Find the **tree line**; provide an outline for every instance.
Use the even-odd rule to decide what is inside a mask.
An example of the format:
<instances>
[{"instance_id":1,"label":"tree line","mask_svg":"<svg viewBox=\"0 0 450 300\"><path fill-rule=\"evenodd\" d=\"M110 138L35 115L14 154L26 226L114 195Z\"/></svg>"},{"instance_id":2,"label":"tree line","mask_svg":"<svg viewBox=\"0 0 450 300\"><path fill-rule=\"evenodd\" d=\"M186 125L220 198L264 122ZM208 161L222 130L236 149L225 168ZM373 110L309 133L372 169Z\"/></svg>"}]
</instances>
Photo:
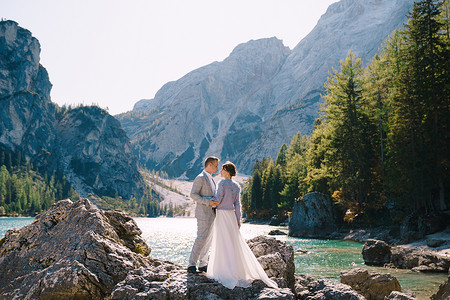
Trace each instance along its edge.
<instances>
[{"instance_id":1,"label":"tree line","mask_svg":"<svg viewBox=\"0 0 450 300\"><path fill-rule=\"evenodd\" d=\"M16 155L10 151L0 150L0 216L18 216L22 215L29 216L33 216L49 208L52 204L61 199L67 198L78 199L78 195L67 181L64 176L59 176L54 172L50 174L42 173L35 169L29 159L21 160L23 159L20 153Z\"/></svg>"},{"instance_id":2,"label":"tree line","mask_svg":"<svg viewBox=\"0 0 450 300\"><path fill-rule=\"evenodd\" d=\"M42 169L35 168L28 158L23 158L20 151L16 153L5 149L0 149L0 216L34 216L39 213L48 209L51 205L60 200L70 198L73 202L81 198L64 176L56 172L49 173ZM138 198L131 196L130 199L124 199L118 195L112 197L91 195L91 199L101 208L107 210L117 209L126 211L134 216L151 217L165 216L169 217L178 216L184 216L186 212L184 207L171 204L161 205L160 195L147 186L144 190L143 195ZM152 172L153 180L160 180L159 175L163 178L168 178L166 173ZM149 170L142 170L143 174L149 174Z\"/></svg>"},{"instance_id":3,"label":"tree line","mask_svg":"<svg viewBox=\"0 0 450 300\"><path fill-rule=\"evenodd\" d=\"M253 175L244 189L243 198L243 208L248 217L267 217L275 214L284 215L291 209L295 200L308 192L315 191L329 195L342 210L344 219L349 222L356 220L370 223L392 221L414 211L426 214L437 214L450 208L450 116L449 73L450 69L449 0L424 0L415 3L404 29L394 31L366 68L351 50L341 63L339 71L334 69L327 80L319 117L316 121L311 136L296 134L289 145L282 145L275 162L271 157L255 162ZM388 213L396 211L395 216Z\"/></svg>"}]
</instances>

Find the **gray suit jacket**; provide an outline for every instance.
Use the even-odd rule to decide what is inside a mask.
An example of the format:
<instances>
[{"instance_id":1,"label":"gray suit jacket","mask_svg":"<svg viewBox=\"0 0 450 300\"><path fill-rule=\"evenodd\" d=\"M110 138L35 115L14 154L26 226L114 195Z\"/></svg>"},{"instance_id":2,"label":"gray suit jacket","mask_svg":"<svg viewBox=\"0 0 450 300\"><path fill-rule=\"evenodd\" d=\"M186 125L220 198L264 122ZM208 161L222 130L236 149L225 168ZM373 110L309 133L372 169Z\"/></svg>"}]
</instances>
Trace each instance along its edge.
<instances>
[{"instance_id":1,"label":"gray suit jacket","mask_svg":"<svg viewBox=\"0 0 450 300\"><path fill-rule=\"evenodd\" d=\"M206 171L201 172L195 179L191 191L190 196L196 203L195 217L198 219L204 219L206 220L210 218L214 215L213 211L209 204L210 199L214 197L215 193L212 189L209 179L205 173Z\"/></svg>"}]
</instances>

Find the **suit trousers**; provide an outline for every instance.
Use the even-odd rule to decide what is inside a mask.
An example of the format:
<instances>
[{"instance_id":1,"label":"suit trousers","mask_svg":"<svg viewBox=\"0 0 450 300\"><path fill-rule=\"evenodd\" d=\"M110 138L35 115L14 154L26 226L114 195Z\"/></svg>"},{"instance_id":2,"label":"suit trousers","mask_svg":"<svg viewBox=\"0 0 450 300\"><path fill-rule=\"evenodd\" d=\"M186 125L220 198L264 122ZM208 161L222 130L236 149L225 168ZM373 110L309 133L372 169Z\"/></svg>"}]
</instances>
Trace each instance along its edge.
<instances>
[{"instance_id":1,"label":"suit trousers","mask_svg":"<svg viewBox=\"0 0 450 300\"><path fill-rule=\"evenodd\" d=\"M196 266L199 260L199 267L207 266L208 262L208 256L211 244L212 238L212 232L215 216L216 215L212 214L209 219L197 219L197 236L194 243L189 260L189 266Z\"/></svg>"}]
</instances>

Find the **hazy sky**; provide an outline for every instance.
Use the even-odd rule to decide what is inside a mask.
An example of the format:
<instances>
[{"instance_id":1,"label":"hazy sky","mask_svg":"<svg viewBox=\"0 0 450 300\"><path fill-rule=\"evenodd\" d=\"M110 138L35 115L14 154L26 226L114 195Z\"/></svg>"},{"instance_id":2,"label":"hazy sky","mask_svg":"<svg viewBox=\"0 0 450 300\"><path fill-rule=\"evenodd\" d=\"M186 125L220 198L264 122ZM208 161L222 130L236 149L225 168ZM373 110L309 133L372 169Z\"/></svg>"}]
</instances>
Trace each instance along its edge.
<instances>
[{"instance_id":1,"label":"hazy sky","mask_svg":"<svg viewBox=\"0 0 450 300\"><path fill-rule=\"evenodd\" d=\"M141 99L151 99L164 84L178 79L190 71L213 62L225 59L238 44L251 40L276 36L292 49L310 32L329 5L338 0L157 0L0 0L0 17L16 21L21 26L31 31L41 44L41 64L47 69L53 86L51 95L53 101L59 104L96 103L104 108L108 107L111 115L131 110L135 102Z\"/></svg>"}]
</instances>

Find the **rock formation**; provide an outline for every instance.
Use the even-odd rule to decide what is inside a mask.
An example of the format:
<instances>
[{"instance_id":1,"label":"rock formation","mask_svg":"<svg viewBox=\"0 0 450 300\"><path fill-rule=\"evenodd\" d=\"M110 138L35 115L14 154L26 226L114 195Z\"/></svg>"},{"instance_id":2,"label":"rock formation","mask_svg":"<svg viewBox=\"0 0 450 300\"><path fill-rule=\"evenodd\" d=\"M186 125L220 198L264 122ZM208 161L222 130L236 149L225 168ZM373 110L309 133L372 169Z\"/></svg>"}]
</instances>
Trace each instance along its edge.
<instances>
[{"instance_id":1,"label":"rock formation","mask_svg":"<svg viewBox=\"0 0 450 300\"><path fill-rule=\"evenodd\" d=\"M149 269L141 268L131 272L124 281L120 282L114 289L110 299L193 299L197 300L206 299L236 299L240 300L249 299L285 299L289 300L294 299L293 293L288 288L278 289L267 288L265 284L261 281L255 281L249 288L243 288L237 287L231 290L212 280L203 275L193 275L183 270L168 270L164 268Z\"/></svg>"},{"instance_id":2,"label":"rock formation","mask_svg":"<svg viewBox=\"0 0 450 300\"><path fill-rule=\"evenodd\" d=\"M450 274L446 281L439 286L439 290L434 294L431 297L432 300L441 300L446 299L446 300L450 299Z\"/></svg>"},{"instance_id":3,"label":"rock formation","mask_svg":"<svg viewBox=\"0 0 450 300\"><path fill-rule=\"evenodd\" d=\"M362 251L364 261L367 265L384 266L405 269L411 269L417 272L448 272L450 267L450 257L437 253L433 251L413 248L409 248L398 246L392 247L383 241L369 239L364 245Z\"/></svg>"},{"instance_id":4,"label":"rock formation","mask_svg":"<svg viewBox=\"0 0 450 300\"><path fill-rule=\"evenodd\" d=\"M268 238L263 236L259 236L247 241L247 243L254 254L269 277L275 280L280 287L290 287L293 291L295 282L294 275L295 271L294 258L294 251L292 246L288 246L274 238Z\"/></svg>"},{"instance_id":5,"label":"rock formation","mask_svg":"<svg viewBox=\"0 0 450 300\"><path fill-rule=\"evenodd\" d=\"M129 198L132 194L139 195L143 185L143 181L137 167L137 161L132 152L130 142L125 132L121 127L120 122L103 110L97 107L82 107L68 110L56 124L56 131L58 139L57 149L60 154L59 162L67 177L77 191L91 192L100 195L115 196L116 192L124 197Z\"/></svg>"},{"instance_id":6,"label":"rock formation","mask_svg":"<svg viewBox=\"0 0 450 300\"><path fill-rule=\"evenodd\" d=\"M298 199L294 204L292 215L289 224L289 235L298 237L319 238L324 237L328 235L336 229L336 219L333 202L325 195L314 192L315 193L310 193Z\"/></svg>"},{"instance_id":7,"label":"rock formation","mask_svg":"<svg viewBox=\"0 0 450 300\"><path fill-rule=\"evenodd\" d=\"M286 233L282 231L277 229L278 230L272 230L267 234L270 235L287 235Z\"/></svg>"},{"instance_id":8,"label":"rock formation","mask_svg":"<svg viewBox=\"0 0 450 300\"><path fill-rule=\"evenodd\" d=\"M330 280L325 279L321 279L315 280L308 276L297 274L295 276L295 292L297 296L297 299L303 300L316 299L339 300L366 300L363 296L359 294L348 285L347 284L331 282Z\"/></svg>"},{"instance_id":9,"label":"rock formation","mask_svg":"<svg viewBox=\"0 0 450 300\"><path fill-rule=\"evenodd\" d=\"M156 267L162 264L161 262L148 257L150 250L145 242L140 236L141 232L132 218L124 213L116 211L109 212L100 210L87 200L82 200L75 202L68 200L62 200L42 214L37 216L35 222L18 230L11 230L7 232L0 245L0 269L3 270L0 279L0 299L20 298L35 299L77 299L81 298L102 299L107 298L116 284L125 278L131 270L141 267ZM164 263L165 268L175 269L179 267L169 263Z\"/></svg>"},{"instance_id":10,"label":"rock formation","mask_svg":"<svg viewBox=\"0 0 450 300\"><path fill-rule=\"evenodd\" d=\"M33 299L109 299L133 299L141 297L164 299L203 299L208 295L212 299L293 299L294 295L289 288L273 289L267 288L262 281L255 281L250 288L238 288L230 290L202 275L191 275L179 265L149 257L150 249L140 235L141 231L131 217L121 211L104 211L97 208L87 200L76 201L62 200L42 214L37 216L35 222L18 230L9 230L0 242L0 269L4 271L0 279L0 299L22 298ZM293 248L272 238L257 237L249 243L268 274L281 285L293 285Z\"/></svg>"},{"instance_id":11,"label":"rock formation","mask_svg":"<svg viewBox=\"0 0 450 300\"><path fill-rule=\"evenodd\" d=\"M176 81L167 83L156 93L155 98L138 102L132 112L118 116L133 142L135 152L140 158L141 163L151 168L164 170L173 176L195 177L201 168L201 163L205 157L212 154L236 163L242 173L250 174L255 160L268 156L275 157L281 145L289 142L295 133L309 134L318 115L319 104L328 72L339 65L351 48L365 63L369 62L389 35L406 22L406 15L414 0L342 0L331 5L308 36L303 39L292 51L275 38L262 39L238 45L225 61L212 63L189 73Z\"/></svg>"},{"instance_id":12,"label":"rock formation","mask_svg":"<svg viewBox=\"0 0 450 300\"><path fill-rule=\"evenodd\" d=\"M63 110L50 101L51 84L46 69L39 64L40 46L38 41L29 31L19 27L17 23L12 21L0 21L0 151L9 151L19 153L30 160L34 166L51 174L54 170L64 174L69 181L83 197L92 192L101 195L114 196L116 193L127 198L132 194L139 195L142 191L143 180L137 169L137 161L132 152L130 141L119 122L102 109L95 107L83 107L70 110Z\"/></svg>"},{"instance_id":13,"label":"rock formation","mask_svg":"<svg viewBox=\"0 0 450 300\"><path fill-rule=\"evenodd\" d=\"M390 262L391 252L390 246L386 242L378 240L370 239L363 245L362 254L365 264L369 265L378 266L383 266Z\"/></svg>"},{"instance_id":14,"label":"rock formation","mask_svg":"<svg viewBox=\"0 0 450 300\"><path fill-rule=\"evenodd\" d=\"M294 253L293 248L273 238L268 238L263 236L259 236L247 242L268 276L277 282L280 288L279 290L267 288L262 281L255 281L250 288L236 288L232 290L227 289L217 282L209 279L203 275L195 275L189 274L184 270L178 270L174 271L168 270L162 271L158 270L141 268L130 273L125 280L121 282L117 285L112 293L112 299L131 299L138 296L140 297L151 298L157 295L166 299L216 299L293 299L293 294L291 290L294 286Z\"/></svg>"},{"instance_id":15,"label":"rock formation","mask_svg":"<svg viewBox=\"0 0 450 300\"><path fill-rule=\"evenodd\" d=\"M427 250L417 249L413 249L401 247L391 247L391 257L390 262L387 266L400 268L405 269L411 269L418 272L448 272L450 267L450 257L445 255L441 255L435 252Z\"/></svg>"},{"instance_id":16,"label":"rock formation","mask_svg":"<svg viewBox=\"0 0 450 300\"><path fill-rule=\"evenodd\" d=\"M31 158L35 165L42 166L49 164L54 167L55 163L51 159L56 135L53 121L56 109L50 100L50 91L52 86L45 68L39 64L40 46L38 40L32 36L30 32L20 27L14 21L1 21L0 26L0 150L9 150L13 152L22 151L22 155Z\"/></svg>"},{"instance_id":17,"label":"rock formation","mask_svg":"<svg viewBox=\"0 0 450 300\"><path fill-rule=\"evenodd\" d=\"M403 293L396 291L392 291L389 296L386 297L385 300L414 300L417 298L413 295L411 295L409 294Z\"/></svg>"},{"instance_id":18,"label":"rock formation","mask_svg":"<svg viewBox=\"0 0 450 300\"><path fill-rule=\"evenodd\" d=\"M398 281L395 277L390 274L373 273L363 269L359 268L355 268L350 270L342 271L340 276L341 282L350 286L367 299L370 300L383 300L390 295L392 291L397 291L401 292L401 287Z\"/></svg>"},{"instance_id":19,"label":"rock formation","mask_svg":"<svg viewBox=\"0 0 450 300\"><path fill-rule=\"evenodd\" d=\"M250 247L270 278L279 283L280 289L269 288L261 281L257 280L248 288L227 289L216 281L207 278L204 274L192 275L179 265L153 258L149 255L151 250L142 238L140 229L129 215L119 211L103 211L85 199L76 202L62 200L37 217L33 223L18 230L9 230L0 242L0 299L199 299L337 299L361 300L365 299L347 284L334 282L324 279L314 279L304 275L294 274L294 252L291 246L272 238L260 236L248 241ZM375 290L387 291L385 284L389 287L395 281L389 275L371 274L363 270L353 270L341 276L350 284L356 284L355 289L363 288L360 293L371 293ZM400 299L400 295L392 295Z\"/></svg>"}]
</instances>

